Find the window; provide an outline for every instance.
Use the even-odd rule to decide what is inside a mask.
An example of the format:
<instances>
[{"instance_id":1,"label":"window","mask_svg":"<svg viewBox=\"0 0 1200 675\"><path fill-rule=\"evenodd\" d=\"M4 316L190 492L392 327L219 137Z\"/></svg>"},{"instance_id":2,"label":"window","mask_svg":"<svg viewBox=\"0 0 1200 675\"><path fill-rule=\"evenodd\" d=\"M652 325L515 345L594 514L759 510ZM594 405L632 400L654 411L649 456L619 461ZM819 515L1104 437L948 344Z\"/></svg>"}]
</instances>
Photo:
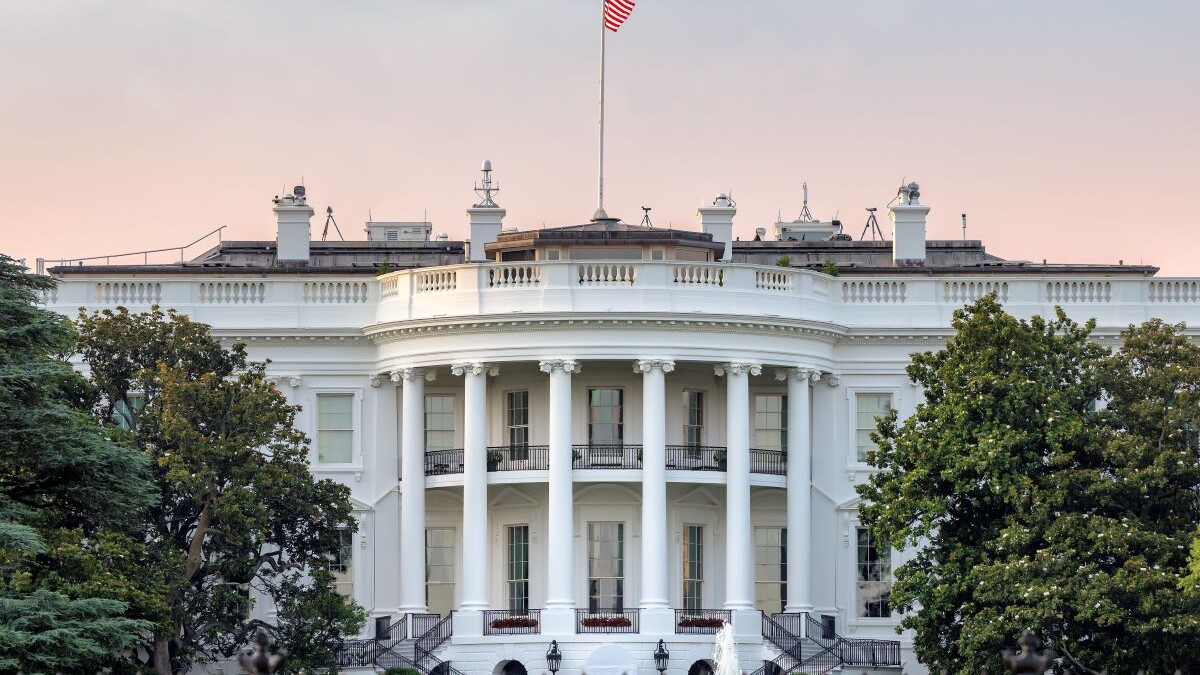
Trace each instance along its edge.
<instances>
[{"instance_id":1,"label":"window","mask_svg":"<svg viewBox=\"0 0 1200 675\"><path fill-rule=\"evenodd\" d=\"M329 570L333 573L335 591L344 596L349 597L353 596L353 534L345 529L340 529L338 533L339 537L338 551L329 560Z\"/></svg>"},{"instance_id":2,"label":"window","mask_svg":"<svg viewBox=\"0 0 1200 675\"><path fill-rule=\"evenodd\" d=\"M354 396L350 394L318 394L317 399L318 424L317 439L318 462L325 464L350 464L353 460L353 406Z\"/></svg>"},{"instance_id":3,"label":"window","mask_svg":"<svg viewBox=\"0 0 1200 675\"><path fill-rule=\"evenodd\" d=\"M787 587L787 529L779 527L757 527L754 532L755 542L755 561L756 565L755 582L756 608L768 615L782 612L786 603Z\"/></svg>"},{"instance_id":4,"label":"window","mask_svg":"<svg viewBox=\"0 0 1200 675\"><path fill-rule=\"evenodd\" d=\"M593 522L588 524L588 608L590 612L623 610L623 523L611 522Z\"/></svg>"},{"instance_id":5,"label":"window","mask_svg":"<svg viewBox=\"0 0 1200 675\"><path fill-rule=\"evenodd\" d=\"M510 451L510 459L517 460L528 460L529 430L529 399L527 390L507 392L506 397L505 410L506 433L507 441Z\"/></svg>"},{"instance_id":6,"label":"window","mask_svg":"<svg viewBox=\"0 0 1200 675\"><path fill-rule=\"evenodd\" d=\"M665 258L665 249L651 249L650 254L650 260L655 261L663 261Z\"/></svg>"},{"instance_id":7,"label":"window","mask_svg":"<svg viewBox=\"0 0 1200 675\"><path fill-rule=\"evenodd\" d=\"M684 530L683 553L683 610L699 610L703 608L703 527L696 525L685 525Z\"/></svg>"},{"instance_id":8,"label":"window","mask_svg":"<svg viewBox=\"0 0 1200 675\"><path fill-rule=\"evenodd\" d=\"M556 261L560 260L561 252L557 249L550 249L545 252L547 261Z\"/></svg>"},{"instance_id":9,"label":"window","mask_svg":"<svg viewBox=\"0 0 1200 675\"><path fill-rule=\"evenodd\" d=\"M588 395L589 405L588 440L590 444L607 445L621 445L623 441L623 390L610 388L589 389Z\"/></svg>"},{"instance_id":10,"label":"window","mask_svg":"<svg viewBox=\"0 0 1200 675\"><path fill-rule=\"evenodd\" d=\"M529 604L529 525L514 525L507 527L507 584L508 606L509 611L521 614L528 614Z\"/></svg>"},{"instance_id":11,"label":"window","mask_svg":"<svg viewBox=\"0 0 1200 675\"><path fill-rule=\"evenodd\" d=\"M112 408L113 421L122 429L131 430L136 430L137 418L145 406L145 398L143 394L130 392L126 395L125 399L117 401Z\"/></svg>"},{"instance_id":12,"label":"window","mask_svg":"<svg viewBox=\"0 0 1200 675\"><path fill-rule=\"evenodd\" d=\"M866 528L858 527L857 532L856 593L857 616L868 618L887 618L891 616L888 600L892 584L890 554L890 549L886 543L877 541Z\"/></svg>"},{"instance_id":13,"label":"window","mask_svg":"<svg viewBox=\"0 0 1200 675\"><path fill-rule=\"evenodd\" d=\"M454 427L454 395L433 394L425 396L425 451L454 449L455 436Z\"/></svg>"},{"instance_id":14,"label":"window","mask_svg":"<svg viewBox=\"0 0 1200 675\"><path fill-rule=\"evenodd\" d=\"M685 445L691 448L696 448L705 444L704 423L704 391L686 390L683 392L684 402L684 424L683 433Z\"/></svg>"},{"instance_id":15,"label":"window","mask_svg":"<svg viewBox=\"0 0 1200 675\"><path fill-rule=\"evenodd\" d=\"M754 445L756 449L785 451L787 447L786 439L787 425L787 396L782 394L760 394L755 396Z\"/></svg>"},{"instance_id":16,"label":"window","mask_svg":"<svg viewBox=\"0 0 1200 675\"><path fill-rule=\"evenodd\" d=\"M892 406L892 399L891 394L865 393L859 393L855 395L856 411L856 451L857 461L865 462L870 451L877 448L870 438L870 434L876 430L876 419L889 411Z\"/></svg>"},{"instance_id":17,"label":"window","mask_svg":"<svg viewBox=\"0 0 1200 675\"><path fill-rule=\"evenodd\" d=\"M426 602L430 612L444 617L454 609L454 530L447 528L426 528Z\"/></svg>"}]
</instances>

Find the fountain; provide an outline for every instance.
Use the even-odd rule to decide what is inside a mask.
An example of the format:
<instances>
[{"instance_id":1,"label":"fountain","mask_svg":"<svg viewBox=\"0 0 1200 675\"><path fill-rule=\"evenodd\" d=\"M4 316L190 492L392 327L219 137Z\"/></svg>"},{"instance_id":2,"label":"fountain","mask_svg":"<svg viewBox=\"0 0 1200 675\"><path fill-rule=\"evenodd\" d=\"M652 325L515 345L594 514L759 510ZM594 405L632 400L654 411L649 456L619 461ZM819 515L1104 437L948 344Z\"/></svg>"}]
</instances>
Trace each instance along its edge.
<instances>
[{"instance_id":1,"label":"fountain","mask_svg":"<svg viewBox=\"0 0 1200 675\"><path fill-rule=\"evenodd\" d=\"M715 664L715 675L741 675L739 667L735 641L733 635L733 628L730 623L726 623L716 635L713 659Z\"/></svg>"}]
</instances>

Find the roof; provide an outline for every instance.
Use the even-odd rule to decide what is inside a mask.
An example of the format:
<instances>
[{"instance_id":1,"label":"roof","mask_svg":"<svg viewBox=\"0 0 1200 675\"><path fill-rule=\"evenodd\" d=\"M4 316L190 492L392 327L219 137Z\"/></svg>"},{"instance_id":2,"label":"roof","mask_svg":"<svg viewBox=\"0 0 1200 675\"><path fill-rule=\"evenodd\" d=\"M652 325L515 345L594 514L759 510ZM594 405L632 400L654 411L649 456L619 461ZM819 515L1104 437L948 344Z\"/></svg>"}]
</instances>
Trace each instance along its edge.
<instances>
[{"instance_id":1,"label":"roof","mask_svg":"<svg viewBox=\"0 0 1200 675\"><path fill-rule=\"evenodd\" d=\"M712 234L689 230L678 230L628 224L615 219L600 219L584 224L502 233L498 237L496 242L487 244L485 249L490 251L532 246L555 245L586 245L603 246L607 245L670 244L723 251L724 243L714 242Z\"/></svg>"}]
</instances>

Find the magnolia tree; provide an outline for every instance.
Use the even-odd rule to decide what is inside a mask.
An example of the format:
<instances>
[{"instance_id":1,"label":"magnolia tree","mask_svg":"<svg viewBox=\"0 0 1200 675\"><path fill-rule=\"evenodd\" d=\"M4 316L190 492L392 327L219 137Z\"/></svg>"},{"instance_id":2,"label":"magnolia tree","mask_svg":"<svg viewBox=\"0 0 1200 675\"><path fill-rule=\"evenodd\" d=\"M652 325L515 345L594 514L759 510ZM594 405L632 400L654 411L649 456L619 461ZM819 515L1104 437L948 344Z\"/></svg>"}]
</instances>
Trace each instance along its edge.
<instances>
[{"instance_id":1,"label":"magnolia tree","mask_svg":"<svg viewBox=\"0 0 1200 675\"><path fill-rule=\"evenodd\" d=\"M270 599L278 611L278 622L268 627L291 653L290 670L335 669L332 650L343 635L357 631L363 620L363 611L336 594L327 562L339 549L342 529L354 529L348 488L329 480L317 480L309 473L307 438L293 426L296 411L266 378L266 364L249 360L241 343L225 349L207 327L172 312L131 313L121 308L79 317L79 352L101 397L95 411L102 423L126 427L132 443L150 459L152 480L159 498L140 523L146 544L140 562L148 580L161 590L163 612L142 648L143 663L163 675L185 672L192 665L229 656L248 642L259 623L250 620L249 599L256 594Z\"/></svg>"},{"instance_id":2,"label":"magnolia tree","mask_svg":"<svg viewBox=\"0 0 1200 675\"><path fill-rule=\"evenodd\" d=\"M880 420L869 462L880 469L859 489L863 524L892 546L915 548L913 558L896 569L890 604L905 614L901 626L914 630L916 656L933 671L970 673L1001 668L997 655L1013 636L1028 628L1047 638L1066 664L1081 672L1190 671L1200 666L1200 594L1187 588L1189 547L1200 522L1200 472L1196 431L1200 426L1200 352L1179 327L1153 321L1124 331L1114 352L1096 343L1093 324L1078 325L1059 310L1053 319L1016 320L990 296L954 313L954 333L942 351L915 354L907 373L926 395L913 416L901 422L894 412Z\"/></svg>"}]
</instances>

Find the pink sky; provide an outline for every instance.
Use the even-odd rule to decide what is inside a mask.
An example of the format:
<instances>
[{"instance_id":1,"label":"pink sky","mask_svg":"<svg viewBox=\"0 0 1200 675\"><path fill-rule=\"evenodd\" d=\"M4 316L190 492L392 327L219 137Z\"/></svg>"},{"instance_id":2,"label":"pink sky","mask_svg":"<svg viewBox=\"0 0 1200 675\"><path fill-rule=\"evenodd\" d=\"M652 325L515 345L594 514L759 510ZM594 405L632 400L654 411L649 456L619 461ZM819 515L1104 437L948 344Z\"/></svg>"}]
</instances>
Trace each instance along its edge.
<instances>
[{"instance_id":1,"label":"pink sky","mask_svg":"<svg viewBox=\"0 0 1200 675\"><path fill-rule=\"evenodd\" d=\"M1200 275L1200 223L1191 201L1200 175L1200 2L1092 0L753 0L640 0L630 20L609 42L607 211L637 223L642 205L652 206L656 226L696 227L695 207L730 189L738 203L735 232L742 237L800 211L800 182L807 180L816 217L839 216L854 237L862 231L866 206L885 206L902 178L919 181L930 213L930 238L958 238L960 212L969 213L969 237L983 239L991 252L1012 259L1156 264L1165 275ZM585 222L595 208L596 102L599 0L410 0L368 1L0 0L0 194L6 218L0 250L20 258L83 256L180 245L222 224L229 239L269 239L275 235L269 198L303 177L316 210L332 206L343 231L358 239L369 210L377 220L419 220L426 211L436 230L461 239L481 158L493 159L510 228Z\"/></svg>"}]
</instances>

